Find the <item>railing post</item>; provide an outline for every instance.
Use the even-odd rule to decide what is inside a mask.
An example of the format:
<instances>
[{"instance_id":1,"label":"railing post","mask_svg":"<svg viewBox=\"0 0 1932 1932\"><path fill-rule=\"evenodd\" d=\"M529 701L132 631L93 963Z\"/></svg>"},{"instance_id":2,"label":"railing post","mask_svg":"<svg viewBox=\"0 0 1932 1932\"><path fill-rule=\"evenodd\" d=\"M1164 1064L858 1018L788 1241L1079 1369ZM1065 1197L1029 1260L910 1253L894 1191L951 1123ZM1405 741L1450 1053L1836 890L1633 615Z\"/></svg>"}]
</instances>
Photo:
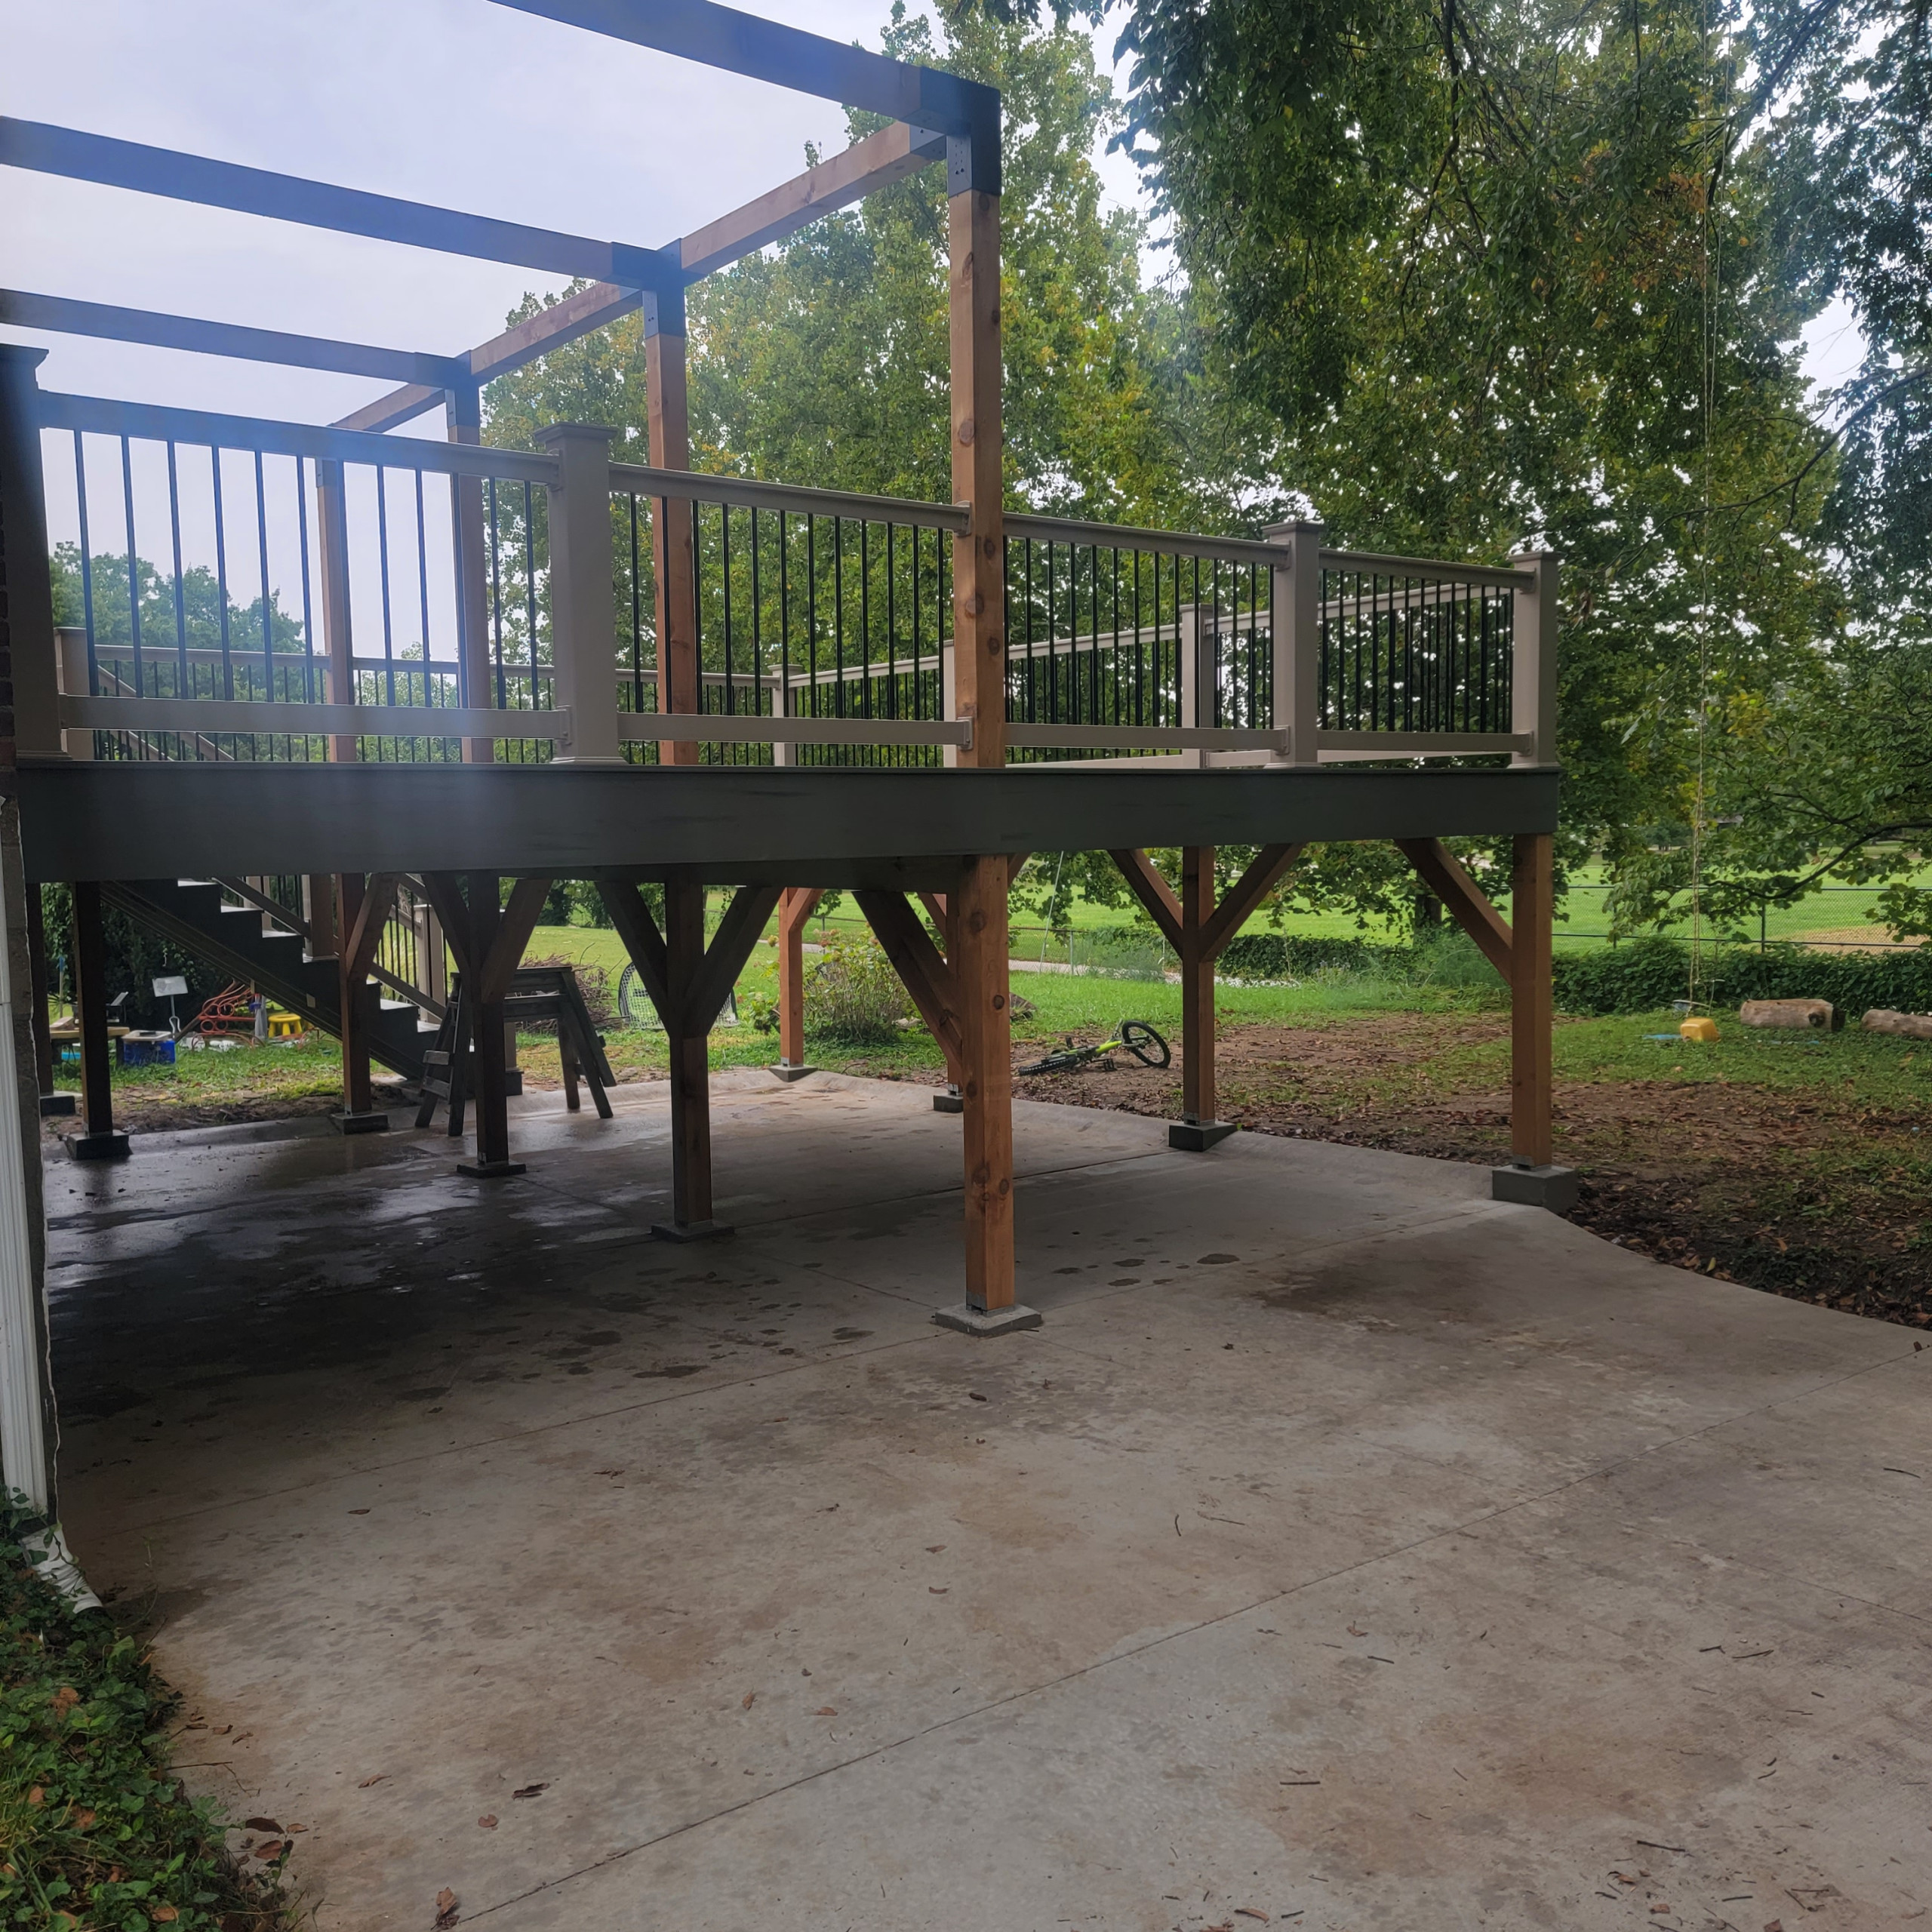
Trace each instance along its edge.
<instances>
[{"instance_id":1,"label":"railing post","mask_svg":"<svg viewBox=\"0 0 1932 1932\"><path fill-rule=\"evenodd\" d=\"M555 744L555 762L580 765L619 764L623 761L620 733L610 509L610 439L616 432L604 425L567 422L540 430L535 438L559 463L559 481L549 490L550 587L552 622L553 703L570 714L569 736Z\"/></svg>"},{"instance_id":2,"label":"railing post","mask_svg":"<svg viewBox=\"0 0 1932 1932\"><path fill-rule=\"evenodd\" d=\"M89 689L87 635L83 627L64 626L56 628L56 670L58 694L78 697L92 695ZM96 733L92 729L62 731L60 741L66 755L72 758L90 761L96 756Z\"/></svg>"},{"instance_id":3,"label":"railing post","mask_svg":"<svg viewBox=\"0 0 1932 1932\"><path fill-rule=\"evenodd\" d=\"M1186 728L1212 727L1215 676L1211 630L1204 635L1200 619L1201 607L1197 603L1180 607L1176 614L1180 642L1181 693L1181 724ZM1180 753L1181 764L1190 768L1205 768L1208 762L1208 752L1198 747Z\"/></svg>"},{"instance_id":4,"label":"railing post","mask_svg":"<svg viewBox=\"0 0 1932 1932\"><path fill-rule=\"evenodd\" d=\"M11 639L12 700L17 755L44 758L62 756L53 605L42 468L37 369L47 351L0 344L0 532Z\"/></svg>"},{"instance_id":5,"label":"railing post","mask_svg":"<svg viewBox=\"0 0 1932 1932\"><path fill-rule=\"evenodd\" d=\"M1511 731L1531 736L1531 746L1512 755L1513 768L1553 767L1558 764L1557 741L1558 569L1556 555L1548 552L1525 552L1512 555L1512 565L1531 574L1532 582L1514 592Z\"/></svg>"},{"instance_id":6,"label":"railing post","mask_svg":"<svg viewBox=\"0 0 1932 1932\"><path fill-rule=\"evenodd\" d=\"M1290 732L1289 749L1272 761L1302 768L1317 765L1321 696L1320 645L1321 604L1321 551L1325 531L1318 521L1299 520L1268 527L1265 538L1287 552L1284 562L1272 571L1272 669L1274 728Z\"/></svg>"}]
</instances>

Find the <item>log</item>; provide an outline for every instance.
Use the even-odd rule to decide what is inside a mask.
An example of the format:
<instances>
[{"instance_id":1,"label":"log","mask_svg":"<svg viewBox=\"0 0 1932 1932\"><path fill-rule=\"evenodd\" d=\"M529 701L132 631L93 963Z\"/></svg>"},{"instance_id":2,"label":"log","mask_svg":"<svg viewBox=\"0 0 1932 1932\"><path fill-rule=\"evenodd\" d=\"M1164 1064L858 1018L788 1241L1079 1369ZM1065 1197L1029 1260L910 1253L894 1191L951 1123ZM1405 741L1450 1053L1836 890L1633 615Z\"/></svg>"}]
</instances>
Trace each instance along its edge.
<instances>
[{"instance_id":1,"label":"log","mask_svg":"<svg viewBox=\"0 0 1932 1932\"><path fill-rule=\"evenodd\" d=\"M1829 1002L1821 999L1746 1000L1739 1010L1740 1023L1755 1028L1814 1029L1828 1031L1841 1030L1844 1018Z\"/></svg>"},{"instance_id":2,"label":"log","mask_svg":"<svg viewBox=\"0 0 1932 1932\"><path fill-rule=\"evenodd\" d=\"M1915 1039L1932 1040L1932 1015L1914 1014L1883 1009L1872 1009L1865 1014L1862 1023L1865 1029Z\"/></svg>"}]
</instances>

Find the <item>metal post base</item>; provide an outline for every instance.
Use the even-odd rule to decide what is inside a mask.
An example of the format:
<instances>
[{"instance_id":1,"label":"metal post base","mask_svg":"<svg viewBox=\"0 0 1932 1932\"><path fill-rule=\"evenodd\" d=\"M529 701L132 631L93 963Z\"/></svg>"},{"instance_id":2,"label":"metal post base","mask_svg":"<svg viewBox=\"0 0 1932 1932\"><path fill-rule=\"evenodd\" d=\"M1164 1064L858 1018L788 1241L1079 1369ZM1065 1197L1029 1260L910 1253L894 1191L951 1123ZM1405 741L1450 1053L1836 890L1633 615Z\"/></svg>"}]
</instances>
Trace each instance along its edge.
<instances>
[{"instance_id":1,"label":"metal post base","mask_svg":"<svg viewBox=\"0 0 1932 1932\"><path fill-rule=\"evenodd\" d=\"M470 1161L458 1162L457 1171L465 1177L488 1180L513 1177L527 1172L525 1164L512 1161Z\"/></svg>"},{"instance_id":2,"label":"metal post base","mask_svg":"<svg viewBox=\"0 0 1932 1932\"><path fill-rule=\"evenodd\" d=\"M1168 1124L1168 1144L1172 1149L1204 1152L1239 1131L1234 1123L1182 1121Z\"/></svg>"},{"instance_id":3,"label":"metal post base","mask_svg":"<svg viewBox=\"0 0 1932 1932\"><path fill-rule=\"evenodd\" d=\"M805 1064L795 1065L782 1060L769 1066L768 1070L780 1081L789 1083L800 1080L817 1070L814 1066Z\"/></svg>"},{"instance_id":4,"label":"metal post base","mask_svg":"<svg viewBox=\"0 0 1932 1932\"><path fill-rule=\"evenodd\" d=\"M937 1113L958 1115L964 1112L964 1100L956 1087L949 1087L943 1091L935 1094L932 1103L933 1110Z\"/></svg>"},{"instance_id":5,"label":"metal post base","mask_svg":"<svg viewBox=\"0 0 1932 1932\"><path fill-rule=\"evenodd\" d=\"M390 1128L388 1116L386 1112L371 1111L361 1112L337 1112L328 1115L330 1123L337 1131L346 1136L387 1132Z\"/></svg>"},{"instance_id":6,"label":"metal post base","mask_svg":"<svg viewBox=\"0 0 1932 1932\"><path fill-rule=\"evenodd\" d=\"M57 1091L41 1094L39 1105L42 1118L72 1117L78 1112L78 1096L71 1091Z\"/></svg>"},{"instance_id":7,"label":"metal post base","mask_svg":"<svg viewBox=\"0 0 1932 1932\"><path fill-rule=\"evenodd\" d=\"M1567 1213L1577 1204L1580 1180L1575 1170L1558 1166L1513 1163L1492 1168L1492 1197L1494 1200L1540 1207L1560 1214Z\"/></svg>"},{"instance_id":8,"label":"metal post base","mask_svg":"<svg viewBox=\"0 0 1932 1932\"><path fill-rule=\"evenodd\" d=\"M69 1137L65 1143L72 1158L85 1162L128 1158L131 1152L129 1138L125 1132L110 1131L85 1134Z\"/></svg>"},{"instance_id":9,"label":"metal post base","mask_svg":"<svg viewBox=\"0 0 1932 1932\"><path fill-rule=\"evenodd\" d=\"M935 1325L975 1337L992 1337L1016 1331L1038 1329L1044 1324L1040 1312L1019 1303L998 1309L986 1310L968 1302L935 1310L931 1318Z\"/></svg>"},{"instance_id":10,"label":"metal post base","mask_svg":"<svg viewBox=\"0 0 1932 1932\"><path fill-rule=\"evenodd\" d=\"M692 1243L730 1235L736 1232L732 1225L708 1220L689 1223L654 1223L651 1231L654 1238L681 1244Z\"/></svg>"}]
</instances>

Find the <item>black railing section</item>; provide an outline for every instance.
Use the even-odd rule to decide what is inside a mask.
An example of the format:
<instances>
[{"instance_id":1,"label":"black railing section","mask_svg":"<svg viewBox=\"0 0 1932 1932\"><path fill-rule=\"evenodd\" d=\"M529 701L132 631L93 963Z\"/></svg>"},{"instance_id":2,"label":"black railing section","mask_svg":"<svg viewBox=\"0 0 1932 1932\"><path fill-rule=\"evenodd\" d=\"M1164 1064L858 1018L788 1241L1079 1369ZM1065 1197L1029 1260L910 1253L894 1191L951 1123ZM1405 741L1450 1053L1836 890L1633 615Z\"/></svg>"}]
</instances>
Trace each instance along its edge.
<instances>
[{"instance_id":1,"label":"black railing section","mask_svg":"<svg viewBox=\"0 0 1932 1932\"><path fill-rule=\"evenodd\" d=\"M546 488L527 479L448 476L411 464L380 465L75 427L60 437L71 455L72 538L56 543L52 562L57 623L83 634L84 664L69 663L66 688L93 696L533 709L548 707L551 691ZM315 761L328 756L321 734L120 731L94 733L97 757L198 761ZM457 737L362 737L358 755L365 761L443 761L463 756ZM353 688L331 689L329 638L346 629ZM547 758L548 740L499 741L499 759ZM468 692L465 665L488 657L489 690ZM465 648L466 610L480 611L485 649ZM481 555L463 556L464 493ZM481 593L465 598L466 565Z\"/></svg>"},{"instance_id":2,"label":"black railing section","mask_svg":"<svg viewBox=\"0 0 1932 1932\"><path fill-rule=\"evenodd\" d=\"M618 568L615 585L623 709L633 712L659 709L660 591L653 529L690 532L691 606L700 672L699 710L709 715L938 721L944 716L943 655L951 632L951 538L945 530L917 521L920 506L908 503L899 515L875 516L843 508L772 508L742 500L752 491L721 478L706 485L740 500L650 495L625 485L620 469L613 508ZM706 743L697 752L702 763L895 765L938 764L937 747ZM635 762L657 762L660 748L651 742L626 747Z\"/></svg>"},{"instance_id":3,"label":"black railing section","mask_svg":"<svg viewBox=\"0 0 1932 1932\"><path fill-rule=\"evenodd\" d=\"M1321 574L1320 639L1321 724L1324 728L1358 731L1501 732L1510 730L1515 588L1503 583L1462 581L1325 561Z\"/></svg>"}]
</instances>

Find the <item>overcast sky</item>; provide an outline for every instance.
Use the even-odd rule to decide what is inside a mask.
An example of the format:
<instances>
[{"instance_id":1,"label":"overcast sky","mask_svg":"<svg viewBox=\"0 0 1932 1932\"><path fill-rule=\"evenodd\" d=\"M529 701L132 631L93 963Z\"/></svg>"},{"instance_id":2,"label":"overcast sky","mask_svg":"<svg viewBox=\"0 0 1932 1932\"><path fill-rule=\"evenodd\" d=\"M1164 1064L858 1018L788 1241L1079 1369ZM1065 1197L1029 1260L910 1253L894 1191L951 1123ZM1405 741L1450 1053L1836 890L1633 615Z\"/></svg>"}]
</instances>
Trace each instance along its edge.
<instances>
[{"instance_id":1,"label":"overcast sky","mask_svg":"<svg viewBox=\"0 0 1932 1932\"><path fill-rule=\"evenodd\" d=\"M661 245L800 171L808 140L832 152L845 145L843 113L834 105L588 34L480 0L313 0L299 6L243 0L0 0L0 112L457 208L645 245ZM526 289L560 289L562 279L15 171L0 169L0 281L27 290L411 349L453 352L488 337ZM343 414L385 386L361 380L10 330L52 350L41 374L47 387L313 420ZM890 0L789 0L761 10L809 30L875 46ZM1129 192L1131 176L1116 159L1108 174Z\"/></svg>"},{"instance_id":2,"label":"overcast sky","mask_svg":"<svg viewBox=\"0 0 1932 1932\"><path fill-rule=\"evenodd\" d=\"M844 143L837 106L587 34L481 0L305 0L301 6L242 0L0 0L0 111L392 195L645 245L660 245L798 171L808 140L833 150ZM527 288L560 288L561 279L14 171L0 170L0 281L28 290L412 349L452 352L488 337ZM330 420L381 391L370 381L124 345L7 331L51 349L42 379L53 388L308 420ZM875 45L890 0L768 0L761 11L829 35ZM1812 330L1814 373L1828 380L1857 355L1857 337L1838 314ZM1132 169L1116 158L1103 166L1115 194L1133 192Z\"/></svg>"}]
</instances>

